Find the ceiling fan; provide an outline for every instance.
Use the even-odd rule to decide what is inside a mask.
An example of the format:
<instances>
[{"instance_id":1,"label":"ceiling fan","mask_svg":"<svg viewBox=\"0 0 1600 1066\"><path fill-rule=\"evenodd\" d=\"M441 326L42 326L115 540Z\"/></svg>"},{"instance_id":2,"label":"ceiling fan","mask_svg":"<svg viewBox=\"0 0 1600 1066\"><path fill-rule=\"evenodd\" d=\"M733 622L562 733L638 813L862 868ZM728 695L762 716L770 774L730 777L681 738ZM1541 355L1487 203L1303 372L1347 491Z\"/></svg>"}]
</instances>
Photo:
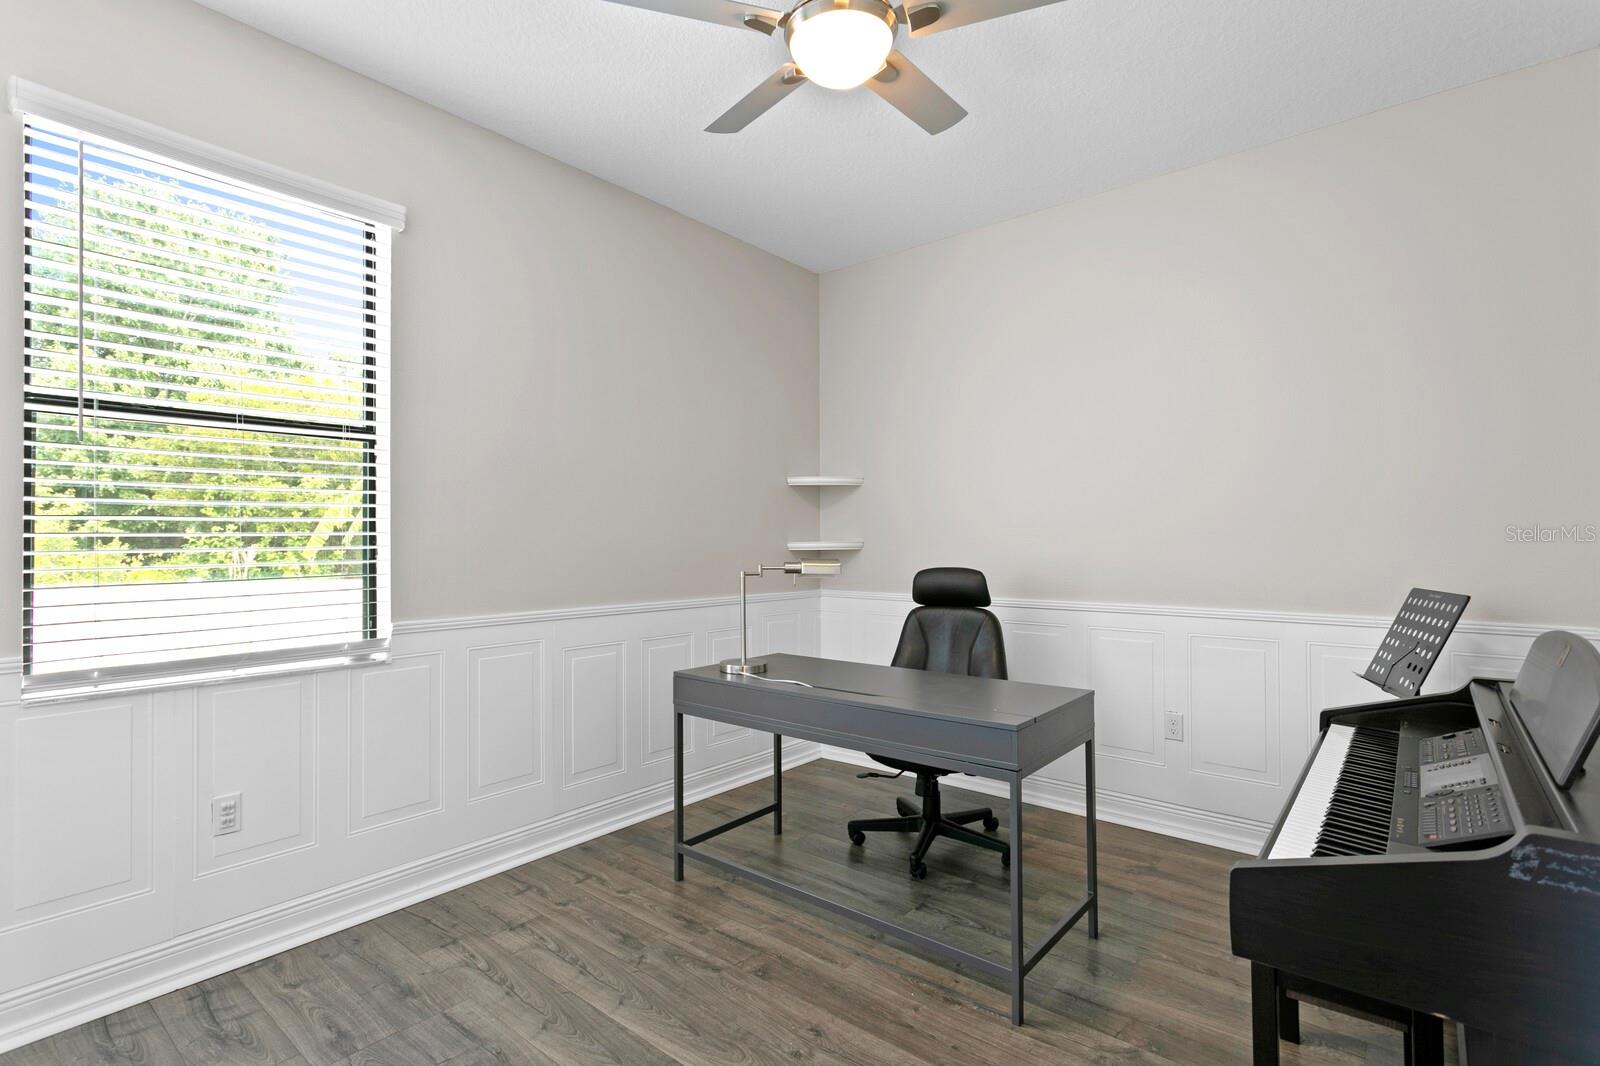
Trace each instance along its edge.
<instances>
[{"instance_id":1,"label":"ceiling fan","mask_svg":"<svg viewBox=\"0 0 1600 1066\"><path fill-rule=\"evenodd\" d=\"M791 59L706 128L709 133L738 133L808 80L834 91L865 86L931 134L941 133L966 117L967 112L893 46L896 35L903 32L913 39L1053 3L1057 0L800 0L784 11L737 0L609 0L615 3L773 35L782 31Z\"/></svg>"}]
</instances>

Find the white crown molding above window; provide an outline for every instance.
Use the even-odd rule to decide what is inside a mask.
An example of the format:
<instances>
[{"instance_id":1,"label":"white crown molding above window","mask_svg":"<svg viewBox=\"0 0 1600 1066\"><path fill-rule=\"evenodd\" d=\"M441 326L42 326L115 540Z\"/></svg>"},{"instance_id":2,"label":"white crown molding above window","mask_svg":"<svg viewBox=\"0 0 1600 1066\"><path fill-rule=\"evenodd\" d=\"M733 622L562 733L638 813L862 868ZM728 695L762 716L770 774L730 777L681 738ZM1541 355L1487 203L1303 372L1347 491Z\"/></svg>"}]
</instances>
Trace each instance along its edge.
<instances>
[{"instance_id":1,"label":"white crown molding above window","mask_svg":"<svg viewBox=\"0 0 1600 1066\"><path fill-rule=\"evenodd\" d=\"M406 210L403 206L237 153L14 76L9 84L9 106L12 113L29 115L103 137L232 179L311 202L321 207L399 231L406 226Z\"/></svg>"}]
</instances>

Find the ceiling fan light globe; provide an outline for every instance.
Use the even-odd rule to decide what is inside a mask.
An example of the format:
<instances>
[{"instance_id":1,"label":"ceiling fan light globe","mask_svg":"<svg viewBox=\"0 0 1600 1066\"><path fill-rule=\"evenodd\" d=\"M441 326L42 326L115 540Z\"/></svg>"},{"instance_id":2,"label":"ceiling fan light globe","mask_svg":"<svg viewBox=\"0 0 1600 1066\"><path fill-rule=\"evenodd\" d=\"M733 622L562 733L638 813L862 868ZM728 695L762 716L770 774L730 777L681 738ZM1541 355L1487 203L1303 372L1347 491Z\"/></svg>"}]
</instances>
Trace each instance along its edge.
<instances>
[{"instance_id":1,"label":"ceiling fan light globe","mask_svg":"<svg viewBox=\"0 0 1600 1066\"><path fill-rule=\"evenodd\" d=\"M787 30L787 41L794 63L810 81L829 89L844 90L858 87L882 69L893 46L893 12L887 5L873 0L841 3L837 0L813 0L797 10Z\"/></svg>"}]
</instances>

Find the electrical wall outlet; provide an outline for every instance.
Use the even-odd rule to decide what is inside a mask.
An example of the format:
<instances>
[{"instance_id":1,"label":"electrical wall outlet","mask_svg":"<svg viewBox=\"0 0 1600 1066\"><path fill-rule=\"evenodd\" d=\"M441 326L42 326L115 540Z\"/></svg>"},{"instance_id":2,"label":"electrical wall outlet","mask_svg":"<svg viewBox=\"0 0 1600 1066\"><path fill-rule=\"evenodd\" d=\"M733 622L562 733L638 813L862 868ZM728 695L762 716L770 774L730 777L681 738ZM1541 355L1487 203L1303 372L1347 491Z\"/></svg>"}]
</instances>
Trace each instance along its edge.
<instances>
[{"instance_id":1,"label":"electrical wall outlet","mask_svg":"<svg viewBox=\"0 0 1600 1066\"><path fill-rule=\"evenodd\" d=\"M229 835L240 831L242 819L241 803L241 793L233 793L214 797L212 802L213 836Z\"/></svg>"},{"instance_id":2,"label":"electrical wall outlet","mask_svg":"<svg viewBox=\"0 0 1600 1066\"><path fill-rule=\"evenodd\" d=\"M1182 714L1176 713L1167 713L1165 717L1165 736L1166 740L1182 741L1184 737L1184 718Z\"/></svg>"}]
</instances>

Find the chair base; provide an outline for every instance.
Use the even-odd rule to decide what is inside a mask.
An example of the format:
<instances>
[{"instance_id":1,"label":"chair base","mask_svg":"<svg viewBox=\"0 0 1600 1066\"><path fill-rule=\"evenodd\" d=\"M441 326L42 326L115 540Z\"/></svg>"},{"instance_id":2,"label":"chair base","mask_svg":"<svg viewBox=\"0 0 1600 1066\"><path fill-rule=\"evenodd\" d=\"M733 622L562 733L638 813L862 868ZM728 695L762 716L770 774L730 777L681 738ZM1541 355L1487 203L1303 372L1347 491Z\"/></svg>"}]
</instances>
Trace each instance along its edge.
<instances>
[{"instance_id":1,"label":"chair base","mask_svg":"<svg viewBox=\"0 0 1600 1066\"><path fill-rule=\"evenodd\" d=\"M1002 866L1010 867L1010 848L1006 841L980 833L967 826L979 821L986 832L997 831L999 824L990 807L943 813L938 778L932 775L918 775L917 793L925 798L921 807L902 797L897 797L896 805L901 817L852 820L846 826L852 845L859 846L865 844L865 834L871 832L894 832L919 833L918 839L909 858L909 872L913 879L922 880L927 874L925 858L934 841L942 836L1001 853Z\"/></svg>"}]
</instances>

